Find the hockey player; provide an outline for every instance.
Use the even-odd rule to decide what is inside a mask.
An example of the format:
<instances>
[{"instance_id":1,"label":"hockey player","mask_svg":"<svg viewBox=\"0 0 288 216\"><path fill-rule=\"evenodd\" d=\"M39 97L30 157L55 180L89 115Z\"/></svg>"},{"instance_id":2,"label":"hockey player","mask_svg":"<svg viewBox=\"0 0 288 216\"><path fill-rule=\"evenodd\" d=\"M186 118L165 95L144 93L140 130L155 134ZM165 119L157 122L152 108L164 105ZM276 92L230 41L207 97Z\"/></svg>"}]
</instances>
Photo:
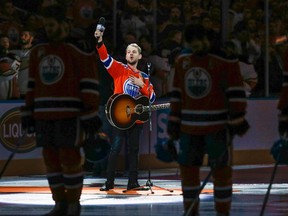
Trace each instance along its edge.
<instances>
[{"instance_id":1,"label":"hockey player","mask_svg":"<svg viewBox=\"0 0 288 216\"><path fill-rule=\"evenodd\" d=\"M43 20L44 26L47 36L48 43L38 44L32 50L30 56L28 87L25 99L25 105L22 109L22 127L29 133L36 132L36 145L42 147L42 152L47 173L47 178L55 205L53 210L46 215L52 216L56 215L79 216L81 211L80 198L82 192L83 182L83 176L80 149L80 145L83 140L83 133L82 127L86 132L97 131L101 126L101 121L98 115L99 94L98 89L98 82L95 71L92 67L94 67L95 58L82 52L72 45L64 43L67 33L62 27L65 15L63 9L57 6L49 6L43 12Z\"/></svg>"},{"instance_id":2,"label":"hockey player","mask_svg":"<svg viewBox=\"0 0 288 216\"><path fill-rule=\"evenodd\" d=\"M193 53L180 55L175 62L175 73L173 85L173 89L171 93L171 111L168 119L167 132L172 139L180 139L180 148L178 158L181 174L185 216L198 215L199 211L200 175L200 168L203 163L203 156L207 154L210 167L213 168L215 208L218 216L228 216L230 210L232 195L232 172L229 147L234 134L243 136L250 127L245 119L246 107L246 98L244 88L238 63L209 54L210 43L204 29L199 26L188 25L185 30L184 35L186 44L191 48Z\"/></svg>"}]
</instances>

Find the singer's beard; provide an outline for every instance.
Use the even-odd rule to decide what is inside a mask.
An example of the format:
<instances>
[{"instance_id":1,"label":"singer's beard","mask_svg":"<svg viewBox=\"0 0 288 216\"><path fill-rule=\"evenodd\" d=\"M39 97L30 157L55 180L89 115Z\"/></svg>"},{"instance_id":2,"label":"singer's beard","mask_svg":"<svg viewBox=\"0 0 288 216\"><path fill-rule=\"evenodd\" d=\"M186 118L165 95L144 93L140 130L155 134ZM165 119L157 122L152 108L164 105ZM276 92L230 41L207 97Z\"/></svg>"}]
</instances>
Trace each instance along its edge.
<instances>
[{"instance_id":1,"label":"singer's beard","mask_svg":"<svg viewBox=\"0 0 288 216\"><path fill-rule=\"evenodd\" d=\"M138 62L138 60L131 61L127 60L127 63L132 66L137 66Z\"/></svg>"}]
</instances>

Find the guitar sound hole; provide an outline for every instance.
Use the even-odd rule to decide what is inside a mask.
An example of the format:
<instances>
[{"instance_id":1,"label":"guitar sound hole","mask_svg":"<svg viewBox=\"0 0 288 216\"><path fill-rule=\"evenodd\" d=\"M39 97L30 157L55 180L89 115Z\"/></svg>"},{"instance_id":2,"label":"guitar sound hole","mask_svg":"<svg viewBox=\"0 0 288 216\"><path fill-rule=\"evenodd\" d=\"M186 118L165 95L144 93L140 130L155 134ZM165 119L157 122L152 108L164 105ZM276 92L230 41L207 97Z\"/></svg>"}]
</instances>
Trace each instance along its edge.
<instances>
[{"instance_id":1,"label":"guitar sound hole","mask_svg":"<svg viewBox=\"0 0 288 216\"><path fill-rule=\"evenodd\" d=\"M137 104L139 105L136 105L135 110L135 114L136 112L139 116L143 111L143 106L141 104Z\"/></svg>"}]
</instances>

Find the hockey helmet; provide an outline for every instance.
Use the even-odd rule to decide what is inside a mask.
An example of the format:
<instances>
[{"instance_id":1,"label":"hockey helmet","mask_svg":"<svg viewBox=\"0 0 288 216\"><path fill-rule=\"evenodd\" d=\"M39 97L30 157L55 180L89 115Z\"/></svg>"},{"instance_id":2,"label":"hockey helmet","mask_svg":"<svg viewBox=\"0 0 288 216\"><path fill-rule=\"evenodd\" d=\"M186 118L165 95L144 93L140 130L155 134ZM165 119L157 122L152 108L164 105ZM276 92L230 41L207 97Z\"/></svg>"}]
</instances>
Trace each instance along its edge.
<instances>
[{"instance_id":1,"label":"hockey helmet","mask_svg":"<svg viewBox=\"0 0 288 216\"><path fill-rule=\"evenodd\" d=\"M86 139L83 144L83 148L85 156L85 159L89 162L93 163L98 162L103 160L109 155L110 149L110 140L107 134L103 132L97 132L99 133L95 133L95 137L94 135L93 139Z\"/></svg>"},{"instance_id":2,"label":"hockey helmet","mask_svg":"<svg viewBox=\"0 0 288 216\"><path fill-rule=\"evenodd\" d=\"M280 164L288 164L288 140L284 139L280 138L282 139L277 140L273 145L270 151L275 161L279 163Z\"/></svg>"}]
</instances>

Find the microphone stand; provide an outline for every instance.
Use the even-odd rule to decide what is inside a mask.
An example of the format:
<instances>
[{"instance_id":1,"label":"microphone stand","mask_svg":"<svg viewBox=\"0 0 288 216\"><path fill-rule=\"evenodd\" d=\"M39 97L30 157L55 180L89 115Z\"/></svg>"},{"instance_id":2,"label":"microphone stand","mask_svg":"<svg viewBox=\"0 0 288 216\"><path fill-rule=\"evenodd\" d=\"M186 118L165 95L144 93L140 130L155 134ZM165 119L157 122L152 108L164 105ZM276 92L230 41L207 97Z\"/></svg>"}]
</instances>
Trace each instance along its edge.
<instances>
[{"instance_id":1,"label":"microphone stand","mask_svg":"<svg viewBox=\"0 0 288 216\"><path fill-rule=\"evenodd\" d=\"M149 117L149 125L148 142L148 152L150 156L151 154L151 141L152 125L152 111L150 97L149 99L149 113L148 111ZM150 190L153 195L155 193L152 190L153 182L152 184L151 177L151 168L150 163L149 161L148 174L148 180L146 181L146 185ZM151 64L149 61L147 64L147 69L149 81L150 81L150 74ZM148 87L149 97L151 92L150 88L150 84Z\"/></svg>"},{"instance_id":2,"label":"microphone stand","mask_svg":"<svg viewBox=\"0 0 288 216\"><path fill-rule=\"evenodd\" d=\"M137 188L131 189L132 190L150 190L152 194L154 194L154 190L153 192L152 187L156 187L160 189L166 190L170 192L173 192L173 190L164 188L163 187L155 186L151 180L151 164L149 161L148 174L148 178L145 185L141 186ZM152 104L150 100L150 96L151 92L150 85L148 86L149 100L149 112L148 110L149 116L149 125L148 142L148 154L151 155L151 143L152 125ZM147 64L147 68L149 81L150 83L150 75L151 63L149 62ZM125 190L122 192L126 192L129 191L129 190Z\"/></svg>"}]
</instances>

